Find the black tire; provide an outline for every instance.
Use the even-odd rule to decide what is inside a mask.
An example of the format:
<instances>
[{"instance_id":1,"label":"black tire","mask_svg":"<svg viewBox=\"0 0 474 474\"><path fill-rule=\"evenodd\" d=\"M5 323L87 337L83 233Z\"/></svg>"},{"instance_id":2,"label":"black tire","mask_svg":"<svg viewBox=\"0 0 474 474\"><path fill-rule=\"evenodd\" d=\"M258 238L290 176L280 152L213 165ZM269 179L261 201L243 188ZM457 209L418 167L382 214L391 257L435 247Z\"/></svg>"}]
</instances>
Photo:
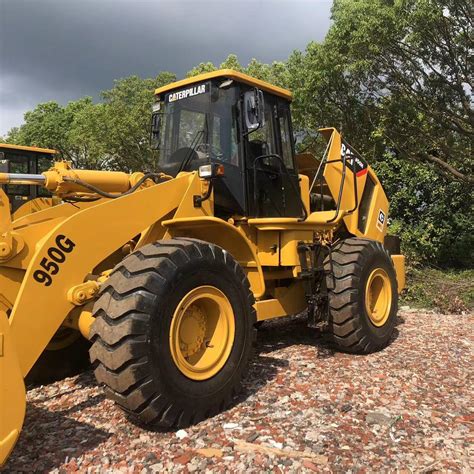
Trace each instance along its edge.
<instances>
[{"instance_id":1,"label":"black tire","mask_svg":"<svg viewBox=\"0 0 474 474\"><path fill-rule=\"evenodd\" d=\"M398 296L396 275L390 255L383 245L376 241L358 238L348 238L335 244L332 250L333 276L329 273L327 277L329 320L327 335L331 342L340 350L351 353L366 354L379 350L387 346L393 333L398 307ZM371 319L366 308L365 290L370 276L375 269L382 269L388 277L390 287L387 291L391 292L391 305L386 321L380 326L375 325ZM329 258L325 262L326 271L330 271Z\"/></svg>"},{"instance_id":2,"label":"black tire","mask_svg":"<svg viewBox=\"0 0 474 474\"><path fill-rule=\"evenodd\" d=\"M97 380L105 384L107 394L130 415L133 420L149 426L167 428L190 425L219 412L229 405L240 389L254 350L256 331L254 327L256 316L253 306L254 300L247 278L239 264L224 250L215 245L194 239L182 239L162 241L145 246L124 259L114 270L103 288L94 308L95 321L92 327L92 345L90 354ZM186 377L178 368L172 358L169 339L171 323L175 309L187 292L204 285L214 286L224 293L232 306L235 324L235 337L230 354L224 366L211 378L199 381Z\"/></svg>"}]
</instances>

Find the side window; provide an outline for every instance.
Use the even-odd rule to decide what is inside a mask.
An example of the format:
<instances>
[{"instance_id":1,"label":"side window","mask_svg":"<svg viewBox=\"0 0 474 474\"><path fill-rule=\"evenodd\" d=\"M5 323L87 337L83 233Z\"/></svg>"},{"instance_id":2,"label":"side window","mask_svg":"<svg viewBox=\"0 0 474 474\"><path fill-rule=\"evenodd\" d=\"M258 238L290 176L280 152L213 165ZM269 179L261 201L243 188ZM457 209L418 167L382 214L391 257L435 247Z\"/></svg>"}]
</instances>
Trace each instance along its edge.
<instances>
[{"instance_id":1,"label":"side window","mask_svg":"<svg viewBox=\"0 0 474 474\"><path fill-rule=\"evenodd\" d=\"M239 162L237 136L237 131L236 120L233 113L232 115L229 110L224 116L213 114L212 131L212 142L213 156L217 159L223 162L238 166Z\"/></svg>"},{"instance_id":2,"label":"side window","mask_svg":"<svg viewBox=\"0 0 474 474\"><path fill-rule=\"evenodd\" d=\"M230 161L232 165L239 166L239 160L238 137L237 114L235 105L232 109L232 117L231 136L230 153L231 157Z\"/></svg>"},{"instance_id":3,"label":"side window","mask_svg":"<svg viewBox=\"0 0 474 474\"><path fill-rule=\"evenodd\" d=\"M212 100L211 108L212 114L211 118L212 124L212 140L213 158L231 165L239 166L239 157L237 133L237 124L236 89L231 87L230 89L223 89L215 88L211 96Z\"/></svg>"},{"instance_id":4,"label":"side window","mask_svg":"<svg viewBox=\"0 0 474 474\"><path fill-rule=\"evenodd\" d=\"M279 117L278 119L281 136L282 158L285 164L288 169L293 169L294 165L291 134L289 112L288 108L279 108Z\"/></svg>"},{"instance_id":5,"label":"side window","mask_svg":"<svg viewBox=\"0 0 474 474\"><path fill-rule=\"evenodd\" d=\"M25 155L10 155L9 166L9 172L12 173L26 174L30 173L29 156ZM14 195L30 196L30 187L27 185L7 185L6 190L7 194Z\"/></svg>"}]
</instances>

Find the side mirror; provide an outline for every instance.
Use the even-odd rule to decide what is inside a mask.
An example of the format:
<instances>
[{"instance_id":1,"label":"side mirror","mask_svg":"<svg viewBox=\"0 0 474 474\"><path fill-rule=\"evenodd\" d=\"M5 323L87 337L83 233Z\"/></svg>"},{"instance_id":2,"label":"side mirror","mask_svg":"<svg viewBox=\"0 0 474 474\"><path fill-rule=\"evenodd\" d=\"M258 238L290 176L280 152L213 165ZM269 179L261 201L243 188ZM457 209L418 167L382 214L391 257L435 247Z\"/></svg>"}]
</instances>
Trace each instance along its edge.
<instances>
[{"instance_id":1,"label":"side mirror","mask_svg":"<svg viewBox=\"0 0 474 474\"><path fill-rule=\"evenodd\" d=\"M151 127L150 144L152 149L158 149L160 145L160 141L161 125L162 114L160 111L160 105L161 104L157 103L153 105L153 110L151 123Z\"/></svg>"},{"instance_id":2,"label":"side mirror","mask_svg":"<svg viewBox=\"0 0 474 474\"><path fill-rule=\"evenodd\" d=\"M244 112L247 131L249 133L262 127L265 125L265 109L263 93L260 89L255 89L252 91L245 92L244 97Z\"/></svg>"}]
</instances>

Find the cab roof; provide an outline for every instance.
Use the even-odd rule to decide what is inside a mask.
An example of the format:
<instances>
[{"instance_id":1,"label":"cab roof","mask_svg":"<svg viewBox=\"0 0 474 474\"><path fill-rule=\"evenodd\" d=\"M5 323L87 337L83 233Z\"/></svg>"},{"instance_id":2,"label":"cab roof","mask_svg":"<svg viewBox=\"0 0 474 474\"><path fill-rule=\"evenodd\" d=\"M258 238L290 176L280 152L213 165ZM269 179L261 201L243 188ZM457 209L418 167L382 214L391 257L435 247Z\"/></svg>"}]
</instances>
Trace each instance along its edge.
<instances>
[{"instance_id":1,"label":"cab roof","mask_svg":"<svg viewBox=\"0 0 474 474\"><path fill-rule=\"evenodd\" d=\"M230 69L223 69L201 74L175 82L166 85L155 90L155 95L160 95L166 92L203 81L222 77L235 80L237 82L244 83L270 93L284 98L290 101L292 100L292 96L291 92L287 90L258 79L252 77L243 73Z\"/></svg>"},{"instance_id":2,"label":"cab roof","mask_svg":"<svg viewBox=\"0 0 474 474\"><path fill-rule=\"evenodd\" d=\"M58 152L57 150L51 149L43 148L28 146L15 145L11 144L0 143L0 151L3 149L17 150L24 151L40 153L49 154L57 154Z\"/></svg>"}]
</instances>

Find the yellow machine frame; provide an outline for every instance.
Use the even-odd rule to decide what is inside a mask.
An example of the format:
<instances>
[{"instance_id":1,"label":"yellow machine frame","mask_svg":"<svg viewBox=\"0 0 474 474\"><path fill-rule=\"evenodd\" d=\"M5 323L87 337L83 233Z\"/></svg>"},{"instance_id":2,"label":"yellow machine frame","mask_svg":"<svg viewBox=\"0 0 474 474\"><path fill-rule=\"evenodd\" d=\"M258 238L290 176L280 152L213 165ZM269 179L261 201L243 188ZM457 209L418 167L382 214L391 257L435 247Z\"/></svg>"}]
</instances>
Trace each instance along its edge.
<instances>
[{"instance_id":1,"label":"yellow machine frame","mask_svg":"<svg viewBox=\"0 0 474 474\"><path fill-rule=\"evenodd\" d=\"M158 240L176 237L192 237L213 243L227 250L242 267L248 278L256 301L255 306L258 322L304 311L306 304L302 282L296 278L301 270L297 246L303 242L330 242L336 230L344 225L351 235L372 239L382 243L387 232L386 223L377 223L377 214L381 211L388 215L388 201L377 177L369 165L366 175L357 178L357 191L352 180L346 178L339 212L331 211L310 212L309 197L310 178L305 174L300 174L300 191L308 216L306 220L295 218L245 218L237 216L226 221L215 217L213 194L198 207L193 206L193 196L206 194L210 182L200 178L197 172L182 172L175 178L163 175L158 184L145 179L137 191L113 199L101 198L91 202L64 203L12 219L6 194L0 189L0 374L8 383L0 382L0 463L4 462L15 443L23 422L25 403L16 403L13 411L8 400L26 400L23 380L60 327L64 326L76 329L88 338L93 319L91 307L102 282L106 280L112 267L131 251ZM43 173L45 187L59 197L65 199L72 194L84 192L84 188L76 183L80 179L110 193L120 194L129 190L144 177L141 173L128 174L118 172L74 170L66 163L58 163L50 171ZM342 140L336 129L323 129L328 145L328 163L323 174L333 195L337 194L344 172L340 161ZM368 212L366 232L358 230L358 209L353 209L355 196L360 203L365 181L370 176L374 184L374 194ZM204 74L199 79L204 80L221 74L250 84L291 100L291 93L233 71ZM403 255L393 255L392 259L395 267L399 292L405 284ZM191 78L157 90L158 93L195 82L197 78ZM276 280L293 278L293 283L286 287L276 286ZM7 184L11 178L6 174L0 174L0 184Z\"/></svg>"}]
</instances>

